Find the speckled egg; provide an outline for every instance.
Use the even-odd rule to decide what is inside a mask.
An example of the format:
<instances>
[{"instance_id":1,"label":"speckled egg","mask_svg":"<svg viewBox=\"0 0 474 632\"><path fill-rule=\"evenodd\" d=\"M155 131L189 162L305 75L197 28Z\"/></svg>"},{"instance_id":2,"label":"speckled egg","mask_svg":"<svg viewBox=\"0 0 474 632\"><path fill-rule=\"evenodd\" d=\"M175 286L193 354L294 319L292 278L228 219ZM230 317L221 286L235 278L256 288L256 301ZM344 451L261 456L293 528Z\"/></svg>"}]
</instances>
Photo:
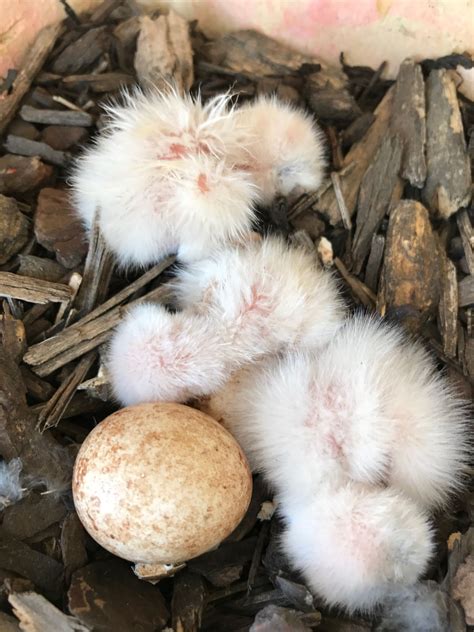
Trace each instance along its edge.
<instances>
[{"instance_id":1,"label":"speckled egg","mask_svg":"<svg viewBox=\"0 0 474 632\"><path fill-rule=\"evenodd\" d=\"M120 410L104 420L89 434L78 453L73 476L73 494L78 515L90 535L101 545L114 554L133 562L174 564L194 557L214 548L233 531L244 515L251 498L252 480L245 456L233 437L211 417L193 408L173 403L155 403L133 406Z\"/></svg>"}]
</instances>

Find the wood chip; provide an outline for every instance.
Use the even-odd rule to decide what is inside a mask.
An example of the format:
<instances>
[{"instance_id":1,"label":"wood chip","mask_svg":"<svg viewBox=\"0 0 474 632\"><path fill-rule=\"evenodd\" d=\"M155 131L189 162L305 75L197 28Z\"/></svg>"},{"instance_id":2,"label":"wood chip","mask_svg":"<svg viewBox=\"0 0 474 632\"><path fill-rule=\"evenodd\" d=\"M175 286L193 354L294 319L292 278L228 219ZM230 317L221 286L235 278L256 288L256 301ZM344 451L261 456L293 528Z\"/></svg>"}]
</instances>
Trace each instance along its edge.
<instances>
[{"instance_id":1,"label":"wood chip","mask_svg":"<svg viewBox=\"0 0 474 632\"><path fill-rule=\"evenodd\" d=\"M43 432L48 429L57 425L61 419L66 409L73 397L79 385L84 379L97 357L95 352L91 351L82 357L78 363L44 407L38 415L37 429Z\"/></svg>"},{"instance_id":2,"label":"wood chip","mask_svg":"<svg viewBox=\"0 0 474 632\"><path fill-rule=\"evenodd\" d=\"M326 122L332 122L336 125L347 125L356 119L361 113L359 106L343 82L329 82L325 73L316 72L307 76L306 79L304 92L309 106L319 120Z\"/></svg>"},{"instance_id":3,"label":"wood chip","mask_svg":"<svg viewBox=\"0 0 474 632\"><path fill-rule=\"evenodd\" d=\"M467 266L470 274L474 276L474 233L468 213L465 209L461 209L456 216L457 223L461 238L465 257Z\"/></svg>"},{"instance_id":4,"label":"wood chip","mask_svg":"<svg viewBox=\"0 0 474 632\"><path fill-rule=\"evenodd\" d=\"M444 354L449 358L454 358L456 355L458 340L458 289L456 268L452 261L448 258L440 246L441 269L440 288L439 319L439 327L443 342L443 346Z\"/></svg>"},{"instance_id":5,"label":"wood chip","mask_svg":"<svg viewBox=\"0 0 474 632\"><path fill-rule=\"evenodd\" d=\"M369 289L373 291L376 294L377 293L379 277L382 263L385 245L385 238L383 235L373 234L371 242L371 247L369 256L366 267L365 276L365 283Z\"/></svg>"},{"instance_id":6,"label":"wood chip","mask_svg":"<svg viewBox=\"0 0 474 632\"><path fill-rule=\"evenodd\" d=\"M55 389L50 383L43 380L31 371L28 367L23 364L20 367L21 373L28 395L38 401L44 402L50 399L54 393Z\"/></svg>"},{"instance_id":7,"label":"wood chip","mask_svg":"<svg viewBox=\"0 0 474 632\"><path fill-rule=\"evenodd\" d=\"M362 180L368 168L373 162L374 155L385 137L388 129L392 106L393 94L392 88L386 94L375 111L375 120L362 140L354 145L344 158L343 169L339 172L341 192L350 216L354 213ZM316 203L316 207L327 219L333 226L341 222L341 216L336 196L332 186L327 191L323 192Z\"/></svg>"},{"instance_id":8,"label":"wood chip","mask_svg":"<svg viewBox=\"0 0 474 632\"><path fill-rule=\"evenodd\" d=\"M0 264L7 262L10 258L21 250L28 240L28 233L29 223L26 217L20 211L17 202L12 198L6 197L0 194Z\"/></svg>"},{"instance_id":9,"label":"wood chip","mask_svg":"<svg viewBox=\"0 0 474 632\"><path fill-rule=\"evenodd\" d=\"M339 175L337 172L332 172L330 174L332 183L343 225L347 230L351 230L352 226L351 218L349 213L342 193Z\"/></svg>"},{"instance_id":10,"label":"wood chip","mask_svg":"<svg viewBox=\"0 0 474 632\"><path fill-rule=\"evenodd\" d=\"M191 560L187 563L188 569L193 572L200 574L216 587L224 587L239 579L242 573L244 567L252 558L257 542L257 537L251 537L238 542L234 541L223 543L218 549L211 551Z\"/></svg>"},{"instance_id":11,"label":"wood chip","mask_svg":"<svg viewBox=\"0 0 474 632\"><path fill-rule=\"evenodd\" d=\"M395 316L405 324L411 331L418 332L426 318L433 316L438 306L440 291L440 276L438 242L433 232L428 213L425 207L417 201L404 200L391 212L387 236L382 281L380 285L378 300L378 308L381 314Z\"/></svg>"},{"instance_id":12,"label":"wood chip","mask_svg":"<svg viewBox=\"0 0 474 632\"><path fill-rule=\"evenodd\" d=\"M57 166L65 166L70 159L70 156L65 152L54 150L45 143L44 142L34 141L18 136L8 135L4 145L8 152L24 156L38 156L47 162Z\"/></svg>"},{"instance_id":13,"label":"wood chip","mask_svg":"<svg viewBox=\"0 0 474 632\"><path fill-rule=\"evenodd\" d=\"M30 580L49 597L53 599L58 598L61 593L63 568L61 564L52 558L35 550L26 544L2 531L0 533L0 568L13 571Z\"/></svg>"},{"instance_id":14,"label":"wood chip","mask_svg":"<svg viewBox=\"0 0 474 632\"><path fill-rule=\"evenodd\" d=\"M172 603L171 607L172 611L172 623L174 632L198 632L201 626L201 622L205 599L206 591L202 578L198 575L187 571L183 571L177 575L174 581L174 585Z\"/></svg>"},{"instance_id":15,"label":"wood chip","mask_svg":"<svg viewBox=\"0 0 474 632\"><path fill-rule=\"evenodd\" d=\"M208 61L223 67L251 77L278 76L291 76L305 64L319 67L320 81L327 82L336 89L343 89L347 84L347 79L343 72L336 68L330 66L318 58L300 53L257 31L248 29L229 33L208 43L204 52Z\"/></svg>"},{"instance_id":16,"label":"wood chip","mask_svg":"<svg viewBox=\"0 0 474 632\"><path fill-rule=\"evenodd\" d=\"M65 581L68 586L72 575L76 570L86 565L88 558L86 547L86 533L75 511L68 513L61 525L60 547L65 571Z\"/></svg>"},{"instance_id":17,"label":"wood chip","mask_svg":"<svg viewBox=\"0 0 474 632\"><path fill-rule=\"evenodd\" d=\"M465 140L462 120L454 80L447 70L432 70L427 81L427 165L428 173L425 187L423 191L423 199L430 210L445 219L449 217L461 207L466 206L471 198L471 180L470 163Z\"/></svg>"},{"instance_id":18,"label":"wood chip","mask_svg":"<svg viewBox=\"0 0 474 632\"><path fill-rule=\"evenodd\" d=\"M133 46L140 31L140 19L138 16L134 16L122 22L121 22L114 28L113 33L114 37L118 40L123 47L126 48Z\"/></svg>"},{"instance_id":19,"label":"wood chip","mask_svg":"<svg viewBox=\"0 0 474 632\"><path fill-rule=\"evenodd\" d=\"M282 576L275 578L275 584L284 594L288 599L292 606L303 612L309 612L314 611L315 603L315 599L307 587L300 583L297 583Z\"/></svg>"},{"instance_id":20,"label":"wood chip","mask_svg":"<svg viewBox=\"0 0 474 632\"><path fill-rule=\"evenodd\" d=\"M389 211L392 204L400 199L402 191L399 180L399 172L401 163L402 149L401 143L398 139L387 136L383 141L375 155L362 180L359 195L357 215L357 225L352 248L354 273L359 274L369 252L373 235L378 229L384 217Z\"/></svg>"},{"instance_id":21,"label":"wood chip","mask_svg":"<svg viewBox=\"0 0 474 632\"><path fill-rule=\"evenodd\" d=\"M364 112L345 129L341 134L341 140L343 148L349 148L354 144L362 139L376 118L372 112Z\"/></svg>"},{"instance_id":22,"label":"wood chip","mask_svg":"<svg viewBox=\"0 0 474 632\"><path fill-rule=\"evenodd\" d=\"M12 298L19 299L33 303L43 304L51 302L67 302L71 297L71 289L68 285L51 282L6 272L0 272L0 296L4 296Z\"/></svg>"},{"instance_id":23,"label":"wood chip","mask_svg":"<svg viewBox=\"0 0 474 632\"><path fill-rule=\"evenodd\" d=\"M73 209L70 198L70 193L66 190L47 187L42 189L38 197L34 226L35 235L39 243L48 250L55 253L59 263L68 268L73 268L80 264L87 252L86 238L82 224L79 217Z\"/></svg>"},{"instance_id":24,"label":"wood chip","mask_svg":"<svg viewBox=\"0 0 474 632\"><path fill-rule=\"evenodd\" d=\"M474 305L474 275L469 275L460 281L458 285L459 295L459 299L458 299L460 307L465 307L470 305Z\"/></svg>"},{"instance_id":25,"label":"wood chip","mask_svg":"<svg viewBox=\"0 0 474 632\"><path fill-rule=\"evenodd\" d=\"M27 406L25 396L25 389L19 368L0 345L0 455L9 462L12 458L21 457L24 474L34 478L47 481L50 488L60 488L70 479L72 467L65 451L49 434L42 435L35 430L36 422L36 415Z\"/></svg>"},{"instance_id":26,"label":"wood chip","mask_svg":"<svg viewBox=\"0 0 474 632\"><path fill-rule=\"evenodd\" d=\"M33 140L37 140L40 138L41 134L40 130L38 129L32 124L22 120L21 118L16 117L8 127L8 133L17 136L21 136L28 139Z\"/></svg>"},{"instance_id":27,"label":"wood chip","mask_svg":"<svg viewBox=\"0 0 474 632\"><path fill-rule=\"evenodd\" d=\"M107 48L109 44L109 36L107 32L107 28L105 26L88 30L74 42L65 48L56 59L52 66L53 73L64 74L69 74L78 73L89 68Z\"/></svg>"},{"instance_id":28,"label":"wood chip","mask_svg":"<svg viewBox=\"0 0 474 632\"><path fill-rule=\"evenodd\" d=\"M31 537L55 523L59 522L63 519L67 512L65 504L60 497L52 495L43 495L33 492L15 504L8 507L4 510L2 528L3 532L20 540L24 540Z\"/></svg>"},{"instance_id":29,"label":"wood chip","mask_svg":"<svg viewBox=\"0 0 474 632\"><path fill-rule=\"evenodd\" d=\"M17 620L3 612L0 612L0 629L4 632L21 632L21 630L17 621Z\"/></svg>"},{"instance_id":30,"label":"wood chip","mask_svg":"<svg viewBox=\"0 0 474 632\"><path fill-rule=\"evenodd\" d=\"M425 149L426 135L425 88L421 66L413 61L408 59L401 64L394 92L393 110L390 125L391 131L399 137L403 144L403 155L400 175L415 187L422 188L426 179L426 172Z\"/></svg>"},{"instance_id":31,"label":"wood chip","mask_svg":"<svg viewBox=\"0 0 474 632\"><path fill-rule=\"evenodd\" d=\"M17 271L19 275L41 279L47 281L58 282L66 276L67 270L54 260L43 257L39 257L31 255L19 255L18 258L20 265Z\"/></svg>"},{"instance_id":32,"label":"wood chip","mask_svg":"<svg viewBox=\"0 0 474 632\"><path fill-rule=\"evenodd\" d=\"M26 350L26 334L25 327L22 321L13 317L5 300L4 305L3 314L0 314L0 342L3 347L3 351L13 359L16 364L20 362ZM0 356L1 358L1 349Z\"/></svg>"},{"instance_id":33,"label":"wood chip","mask_svg":"<svg viewBox=\"0 0 474 632\"><path fill-rule=\"evenodd\" d=\"M93 117L86 112L81 111L40 109L25 104L20 111L20 115L22 119L29 122L50 125L57 125L83 127L87 127L93 125L94 121Z\"/></svg>"},{"instance_id":34,"label":"wood chip","mask_svg":"<svg viewBox=\"0 0 474 632\"><path fill-rule=\"evenodd\" d=\"M43 596L33 592L22 592L9 595L9 601L13 608L13 612L20 622L22 632L89 632L90 628L84 625L74 617L67 616L43 597Z\"/></svg>"},{"instance_id":35,"label":"wood chip","mask_svg":"<svg viewBox=\"0 0 474 632\"><path fill-rule=\"evenodd\" d=\"M0 135L3 133L7 126L15 115L19 104L29 88L33 79L38 72L54 45L56 40L63 28L61 23L57 23L44 28L40 31L34 43L29 47L21 69L15 79L12 89L9 94L3 95L0 101Z\"/></svg>"},{"instance_id":36,"label":"wood chip","mask_svg":"<svg viewBox=\"0 0 474 632\"><path fill-rule=\"evenodd\" d=\"M88 87L95 93L114 92L119 90L124 87L134 85L136 82L135 78L130 74L119 72L108 72L110 73L92 74L70 75L62 79L63 84L66 86L78 86L82 85Z\"/></svg>"},{"instance_id":37,"label":"wood chip","mask_svg":"<svg viewBox=\"0 0 474 632\"><path fill-rule=\"evenodd\" d=\"M90 236L89 246L85 264L83 278L80 289L74 302L74 307L86 313L90 312L98 303L103 303L107 295L110 281L114 267L114 258L112 254L108 249L99 229L99 216L97 212L96 214Z\"/></svg>"},{"instance_id":38,"label":"wood chip","mask_svg":"<svg viewBox=\"0 0 474 632\"><path fill-rule=\"evenodd\" d=\"M140 580L134 576L129 563L115 558L104 561L98 561L78 570L73 574L68 596L69 610L83 623L94 630L125 632L136 630L143 632L155 632L163 628L168 618L168 612L163 598L158 588Z\"/></svg>"},{"instance_id":39,"label":"wood chip","mask_svg":"<svg viewBox=\"0 0 474 632\"><path fill-rule=\"evenodd\" d=\"M35 157L30 158L8 154L0 158L0 193L6 194L25 193L37 188L48 183L52 179L53 173L53 168L49 165L44 164L39 158Z\"/></svg>"},{"instance_id":40,"label":"wood chip","mask_svg":"<svg viewBox=\"0 0 474 632\"><path fill-rule=\"evenodd\" d=\"M84 127L57 125L51 125L42 130L42 140L51 147L56 150L65 151L76 145L84 143L88 137L88 132Z\"/></svg>"},{"instance_id":41,"label":"wood chip","mask_svg":"<svg viewBox=\"0 0 474 632\"><path fill-rule=\"evenodd\" d=\"M345 282L349 287L351 289L352 293L357 300L368 309L373 309L376 303L377 298L373 292L361 281L355 276L350 273L349 272L343 262L338 257L334 257L334 264Z\"/></svg>"},{"instance_id":42,"label":"wood chip","mask_svg":"<svg viewBox=\"0 0 474 632\"><path fill-rule=\"evenodd\" d=\"M189 90L194 81L193 66L193 56L189 34L189 23L171 9L168 15L161 15L154 20L147 16L140 17L140 32L138 38L134 64L140 84L144 87L154 87L165 91L169 89L170 84L174 86L181 92Z\"/></svg>"}]
</instances>

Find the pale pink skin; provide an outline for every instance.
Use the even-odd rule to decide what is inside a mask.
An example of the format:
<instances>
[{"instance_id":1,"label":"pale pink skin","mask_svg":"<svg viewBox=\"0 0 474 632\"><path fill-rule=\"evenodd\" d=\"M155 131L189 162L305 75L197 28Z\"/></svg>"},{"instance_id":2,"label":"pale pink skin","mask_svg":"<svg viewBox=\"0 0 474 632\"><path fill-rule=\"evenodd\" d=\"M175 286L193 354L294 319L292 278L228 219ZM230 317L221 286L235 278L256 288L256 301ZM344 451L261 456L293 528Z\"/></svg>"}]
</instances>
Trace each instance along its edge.
<instances>
[{"instance_id":1,"label":"pale pink skin","mask_svg":"<svg viewBox=\"0 0 474 632\"><path fill-rule=\"evenodd\" d=\"M241 444L255 470L262 471L276 491L280 511L289 526L282 540L295 567L302 571L310 586L330 603L353 609L370 609L396 585L412 583L423 573L433 548L430 529L425 512L446 502L450 494L459 487L462 471L467 459L466 416L462 406L436 371L430 358L416 343L405 342L399 332L366 317L349 319L329 344L317 353L291 353L281 358L269 358L238 372L228 384L206 402L205 411L223 422Z\"/></svg>"},{"instance_id":2,"label":"pale pink skin","mask_svg":"<svg viewBox=\"0 0 474 632\"><path fill-rule=\"evenodd\" d=\"M222 386L236 370L266 355L301 345L317 348L329 340L341 324L344 312L335 283L330 275L320 270L312 257L303 251L290 248L277 238L222 249L207 259L181 270L176 283L176 289L183 312L170 314L163 307L154 305L141 306L131 311L119 326L111 341L108 366L115 394L121 403L126 404L163 400L183 402L190 398L209 395Z\"/></svg>"}]
</instances>

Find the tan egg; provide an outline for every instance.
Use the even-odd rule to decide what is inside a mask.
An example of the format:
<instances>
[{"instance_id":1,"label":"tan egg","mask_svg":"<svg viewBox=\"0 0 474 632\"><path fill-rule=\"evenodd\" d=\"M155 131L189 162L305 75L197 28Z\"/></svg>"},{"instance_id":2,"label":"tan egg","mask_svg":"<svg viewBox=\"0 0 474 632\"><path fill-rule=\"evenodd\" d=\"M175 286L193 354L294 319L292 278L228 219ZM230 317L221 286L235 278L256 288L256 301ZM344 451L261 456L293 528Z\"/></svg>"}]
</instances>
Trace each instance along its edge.
<instances>
[{"instance_id":1,"label":"tan egg","mask_svg":"<svg viewBox=\"0 0 474 632\"><path fill-rule=\"evenodd\" d=\"M78 515L90 535L106 549L118 556L134 562L174 564L194 557L214 548L233 531L244 515L251 499L252 479L245 456L233 437L211 417L190 407L173 403L152 403L125 408L109 416L90 433L78 453L73 476L73 494Z\"/></svg>"}]
</instances>

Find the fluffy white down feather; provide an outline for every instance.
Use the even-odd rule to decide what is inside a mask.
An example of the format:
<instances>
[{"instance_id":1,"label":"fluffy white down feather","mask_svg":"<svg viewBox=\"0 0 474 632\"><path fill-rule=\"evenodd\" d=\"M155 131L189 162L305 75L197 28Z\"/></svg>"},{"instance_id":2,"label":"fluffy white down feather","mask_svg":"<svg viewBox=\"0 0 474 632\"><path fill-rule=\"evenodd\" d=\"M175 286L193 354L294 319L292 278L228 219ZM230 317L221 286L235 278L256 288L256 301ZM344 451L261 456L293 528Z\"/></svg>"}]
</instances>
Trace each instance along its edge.
<instances>
[{"instance_id":1,"label":"fluffy white down feather","mask_svg":"<svg viewBox=\"0 0 474 632\"><path fill-rule=\"evenodd\" d=\"M434 548L428 519L415 503L392 489L380 489L350 482L341 485L323 484L310 502L281 506L287 525L283 535L283 545L291 561L303 574L310 587L329 604L341 606L350 611L359 610L370 610L400 586L414 584L426 568Z\"/></svg>"},{"instance_id":2,"label":"fluffy white down feather","mask_svg":"<svg viewBox=\"0 0 474 632\"><path fill-rule=\"evenodd\" d=\"M23 497L25 490L21 480L22 463L20 458L13 458L8 463L5 461L0 461L0 510L18 501Z\"/></svg>"},{"instance_id":3,"label":"fluffy white down feather","mask_svg":"<svg viewBox=\"0 0 474 632\"><path fill-rule=\"evenodd\" d=\"M327 272L322 271L315 259L303 249L290 247L281 238L268 237L262 241L247 243L219 249L203 260L190 264L179 272L174 287L181 308L188 309L207 316L226 327L226 338L235 348L247 349L249 362L264 354L275 353L280 350L298 346L316 348L330 340L342 322L344 310L334 278Z\"/></svg>"},{"instance_id":4,"label":"fluffy white down feather","mask_svg":"<svg viewBox=\"0 0 474 632\"><path fill-rule=\"evenodd\" d=\"M222 250L209 259L182 270L175 283L184 310L173 315L158 305L144 305L131 310L113 335L109 354L108 367L115 395L124 405L158 400L181 401L210 394L221 388L234 372L266 355L301 344L315 348L326 343L342 323L343 311L334 280L316 266L314 259L303 251L289 248L280 240L272 238L266 241Z\"/></svg>"},{"instance_id":5,"label":"fluffy white down feather","mask_svg":"<svg viewBox=\"0 0 474 632\"><path fill-rule=\"evenodd\" d=\"M107 366L115 396L124 405L158 401L184 402L191 397L205 395L223 385L228 377L228 348L210 321L198 315L181 313L173 314L160 305L144 304L130 310L113 335L108 352Z\"/></svg>"},{"instance_id":6,"label":"fluffy white down feather","mask_svg":"<svg viewBox=\"0 0 474 632\"><path fill-rule=\"evenodd\" d=\"M216 416L233 432L253 463L265 472L279 493L291 499L293 492L310 497L328 475L367 484L388 484L427 509L442 505L459 486L468 456L465 409L436 369L430 357L419 344L404 339L400 332L373 318L358 316L347 320L330 343L315 354L294 353L267 359L236 374L228 384L206 402L207 409Z\"/></svg>"},{"instance_id":7,"label":"fluffy white down feather","mask_svg":"<svg viewBox=\"0 0 474 632\"><path fill-rule=\"evenodd\" d=\"M250 136L251 142L247 156L241 156L240 162L244 168L248 170L259 190L262 202L268 204L278 195L289 195L297 186L301 191L310 192L315 191L320 185L323 179L326 166L324 134L308 113L289 104L284 103L273 97L263 96L235 111L242 126Z\"/></svg>"},{"instance_id":8,"label":"fluffy white down feather","mask_svg":"<svg viewBox=\"0 0 474 632\"><path fill-rule=\"evenodd\" d=\"M424 570L432 548L428 524L423 511L444 503L451 492L458 488L467 458L466 417L464 409L435 368L431 359L419 345L405 340L398 331L375 319L361 316L347 320L332 341L316 354L295 353L264 359L261 363L239 371L226 386L203 403L204 410L223 422L241 444L255 470L261 470L276 491L280 510L289 525L284 539L286 548L295 566L303 571L310 585L330 602L350 608L369 608L382 598L393 583L412 583Z\"/></svg>"},{"instance_id":9,"label":"fluffy white down feather","mask_svg":"<svg viewBox=\"0 0 474 632\"><path fill-rule=\"evenodd\" d=\"M254 216L253 206L259 194L247 170L237 168L232 159L236 154L246 156L247 134L229 106L229 95L220 95L203 105L199 98L182 97L175 90L165 94L158 93L146 94L136 92L125 96L125 105L110 105L107 112L111 120L102 134L78 162L72 180L75 205L87 228L91 228L96 208L100 211L99 226L108 245L122 264L146 265L174 252L184 261L201 257L218 244L237 237L249 230Z\"/></svg>"}]
</instances>

